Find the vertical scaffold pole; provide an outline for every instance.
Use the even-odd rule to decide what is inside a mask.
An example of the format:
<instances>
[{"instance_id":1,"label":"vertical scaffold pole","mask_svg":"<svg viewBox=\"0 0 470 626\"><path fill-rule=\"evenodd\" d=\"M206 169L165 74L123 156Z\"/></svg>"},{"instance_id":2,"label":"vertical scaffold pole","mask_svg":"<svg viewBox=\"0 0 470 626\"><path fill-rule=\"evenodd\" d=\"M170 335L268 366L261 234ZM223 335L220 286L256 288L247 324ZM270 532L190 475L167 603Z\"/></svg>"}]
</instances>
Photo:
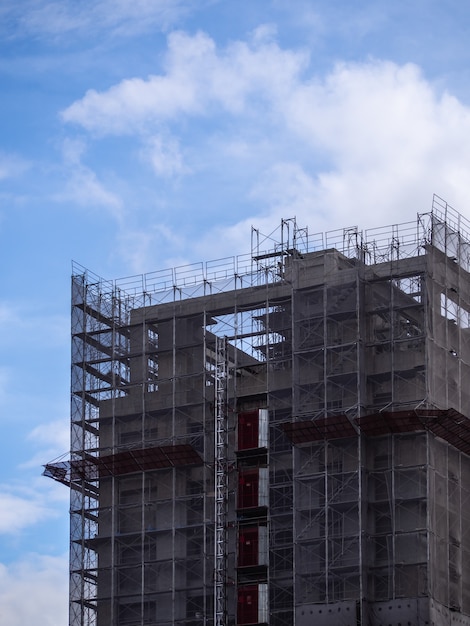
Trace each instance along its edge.
<instances>
[{"instance_id":1,"label":"vertical scaffold pole","mask_svg":"<svg viewBox=\"0 0 470 626\"><path fill-rule=\"evenodd\" d=\"M227 470L227 386L228 376L227 353L227 338L216 337L215 350L216 354L215 373L215 447L214 454L215 499L214 568L214 626L226 626L226 528L228 483Z\"/></svg>"}]
</instances>

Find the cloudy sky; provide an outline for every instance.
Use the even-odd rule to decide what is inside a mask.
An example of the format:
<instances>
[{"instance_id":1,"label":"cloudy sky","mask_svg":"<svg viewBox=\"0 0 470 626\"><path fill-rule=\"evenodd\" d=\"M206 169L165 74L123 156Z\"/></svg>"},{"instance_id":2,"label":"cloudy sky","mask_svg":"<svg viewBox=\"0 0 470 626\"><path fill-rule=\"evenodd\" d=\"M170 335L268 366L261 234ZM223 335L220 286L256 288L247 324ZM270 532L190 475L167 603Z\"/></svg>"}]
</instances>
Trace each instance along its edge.
<instances>
[{"instance_id":1,"label":"cloudy sky","mask_svg":"<svg viewBox=\"0 0 470 626\"><path fill-rule=\"evenodd\" d=\"M464 0L100 0L0 0L0 276L0 418L2 422L0 494L0 622L9 626L36 626L38 613L44 626L64 626L67 621L67 489L41 477L41 464L54 459L68 449L69 377L69 284L72 259L107 279L250 251L251 224L268 233L284 218L294 217L313 233L356 225L363 228L415 220L416 213L430 210L434 192L470 218L470 5Z\"/></svg>"}]
</instances>

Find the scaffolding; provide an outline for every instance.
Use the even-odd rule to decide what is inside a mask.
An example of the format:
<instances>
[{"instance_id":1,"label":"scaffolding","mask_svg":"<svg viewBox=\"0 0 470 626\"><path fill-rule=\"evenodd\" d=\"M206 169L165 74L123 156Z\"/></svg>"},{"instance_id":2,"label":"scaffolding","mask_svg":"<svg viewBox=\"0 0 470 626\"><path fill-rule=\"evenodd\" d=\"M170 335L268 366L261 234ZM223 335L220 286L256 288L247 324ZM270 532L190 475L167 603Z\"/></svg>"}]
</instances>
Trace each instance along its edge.
<instances>
[{"instance_id":1,"label":"scaffolding","mask_svg":"<svg viewBox=\"0 0 470 626\"><path fill-rule=\"evenodd\" d=\"M436 195L430 212L418 215L416 222L365 231L352 227L320 235L298 227L295 219L283 220L279 229L268 236L252 229L252 253L109 282L75 264L72 280L71 456L48 464L44 473L70 487L70 626L136 626L153 625L220 626L258 624L277 626L379 625L385 612L397 622L416 624L470 624L470 409L470 278L470 224Z\"/></svg>"},{"instance_id":2,"label":"scaffolding","mask_svg":"<svg viewBox=\"0 0 470 626\"><path fill-rule=\"evenodd\" d=\"M215 541L214 550L215 559L214 576L214 626L225 626L227 613L226 604L226 555L227 547L226 534L228 493L227 442L227 383L228 371L226 342L225 338L215 337L215 368L214 372L215 396L215 451L214 455L215 497L214 532Z\"/></svg>"}]
</instances>

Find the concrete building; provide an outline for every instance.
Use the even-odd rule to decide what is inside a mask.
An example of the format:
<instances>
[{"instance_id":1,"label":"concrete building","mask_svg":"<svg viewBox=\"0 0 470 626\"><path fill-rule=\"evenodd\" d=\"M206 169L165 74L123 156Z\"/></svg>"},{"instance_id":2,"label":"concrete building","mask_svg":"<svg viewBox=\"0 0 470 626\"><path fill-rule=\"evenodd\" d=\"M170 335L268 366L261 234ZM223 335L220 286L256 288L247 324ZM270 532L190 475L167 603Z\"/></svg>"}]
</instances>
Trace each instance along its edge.
<instances>
[{"instance_id":1,"label":"concrete building","mask_svg":"<svg viewBox=\"0 0 470 626\"><path fill-rule=\"evenodd\" d=\"M436 196L430 213L418 215L416 222L363 232L350 228L312 237L292 220L283 220L276 242L252 231L252 254L108 283L76 265L72 285L72 403L70 460L48 464L45 473L71 487L70 626L217 626L265 624L272 626L371 626L470 625L470 224Z\"/></svg>"}]
</instances>

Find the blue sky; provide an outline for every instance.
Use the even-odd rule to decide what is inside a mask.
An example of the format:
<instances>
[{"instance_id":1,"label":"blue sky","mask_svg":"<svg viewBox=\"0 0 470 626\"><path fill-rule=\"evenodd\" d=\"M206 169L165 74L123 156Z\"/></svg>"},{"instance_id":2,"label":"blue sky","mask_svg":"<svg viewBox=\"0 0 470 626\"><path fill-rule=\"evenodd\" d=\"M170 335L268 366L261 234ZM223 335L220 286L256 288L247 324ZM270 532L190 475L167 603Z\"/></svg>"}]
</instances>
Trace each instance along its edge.
<instances>
[{"instance_id":1,"label":"blue sky","mask_svg":"<svg viewBox=\"0 0 470 626\"><path fill-rule=\"evenodd\" d=\"M470 219L470 4L461 0L367 1L239 0L2 0L0 7L0 417L2 424L0 495L0 622L12 626L34 626L40 611L43 626L63 626L67 620L68 490L40 476L42 466L68 449L69 381L69 285L72 259L107 279L250 251L251 224L269 233L285 218L294 217L313 233L356 225L363 228L415 220L416 213L428 211L435 192Z\"/></svg>"}]
</instances>

